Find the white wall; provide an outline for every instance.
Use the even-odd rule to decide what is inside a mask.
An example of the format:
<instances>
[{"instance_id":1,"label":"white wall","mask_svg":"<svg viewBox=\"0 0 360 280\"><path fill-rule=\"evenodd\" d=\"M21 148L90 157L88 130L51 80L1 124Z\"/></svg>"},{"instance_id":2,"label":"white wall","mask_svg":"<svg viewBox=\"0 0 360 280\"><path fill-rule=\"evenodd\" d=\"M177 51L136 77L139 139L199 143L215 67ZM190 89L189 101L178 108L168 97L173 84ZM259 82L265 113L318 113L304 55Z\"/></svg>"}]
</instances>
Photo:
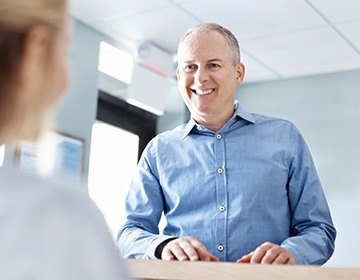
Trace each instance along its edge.
<instances>
[{"instance_id":1,"label":"white wall","mask_svg":"<svg viewBox=\"0 0 360 280\"><path fill-rule=\"evenodd\" d=\"M168 79L169 86L165 98L165 114L158 117L157 126L157 132L158 134L167 130L171 130L177 126L183 124L187 121L186 107L177 88L177 81L174 79Z\"/></svg>"},{"instance_id":2,"label":"white wall","mask_svg":"<svg viewBox=\"0 0 360 280\"><path fill-rule=\"evenodd\" d=\"M244 108L249 111L284 118L293 122L300 130L305 138L313 156L331 211L335 226L338 232L335 253L327 265L339 267L360 267L360 156L360 71L348 72L326 75L255 84L243 85L238 91L238 98Z\"/></svg>"}]
</instances>

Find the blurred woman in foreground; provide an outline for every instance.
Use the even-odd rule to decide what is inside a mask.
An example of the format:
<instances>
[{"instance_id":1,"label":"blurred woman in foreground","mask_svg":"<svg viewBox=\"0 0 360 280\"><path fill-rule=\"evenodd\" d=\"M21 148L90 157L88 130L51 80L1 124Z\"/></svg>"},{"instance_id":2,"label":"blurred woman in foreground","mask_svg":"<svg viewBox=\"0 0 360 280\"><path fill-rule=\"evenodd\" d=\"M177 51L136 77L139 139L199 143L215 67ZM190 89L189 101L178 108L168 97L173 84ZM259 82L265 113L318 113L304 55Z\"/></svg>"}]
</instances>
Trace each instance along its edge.
<instances>
[{"instance_id":1,"label":"blurred woman in foreground","mask_svg":"<svg viewBox=\"0 0 360 280\"><path fill-rule=\"evenodd\" d=\"M48 182L38 178L2 168L0 174L0 279L20 278L33 279L123 279L123 274L119 257L102 216L98 210L88 198L78 191ZM0 145L19 140L36 140L40 133L44 120L66 89L68 83L66 57L69 42L68 27L67 0L0 0Z\"/></svg>"}]
</instances>

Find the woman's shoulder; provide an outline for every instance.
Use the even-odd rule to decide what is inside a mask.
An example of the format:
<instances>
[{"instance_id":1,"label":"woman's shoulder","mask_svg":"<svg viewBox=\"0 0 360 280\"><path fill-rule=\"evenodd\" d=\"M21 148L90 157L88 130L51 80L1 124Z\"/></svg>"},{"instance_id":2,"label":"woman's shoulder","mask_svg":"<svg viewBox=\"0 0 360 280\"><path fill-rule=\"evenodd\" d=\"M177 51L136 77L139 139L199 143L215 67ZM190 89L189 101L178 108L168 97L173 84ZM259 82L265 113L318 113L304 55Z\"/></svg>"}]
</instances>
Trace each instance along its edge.
<instances>
[{"instance_id":1,"label":"woman's shoulder","mask_svg":"<svg viewBox=\"0 0 360 280\"><path fill-rule=\"evenodd\" d=\"M0 169L0 226L2 230L0 237L0 244L4 245L0 254L0 266L4 264L8 267L16 267L19 275L43 275L59 276L69 272L69 275L82 275L85 280L91 277L98 279L105 279L109 278L122 279L123 269L119 264L119 258L102 214L88 196L82 191L73 186L67 186L31 175L16 171ZM10 269L6 271L0 271L0 278L8 272L14 275ZM9 254L15 257L9 259ZM53 277L38 277L48 279Z\"/></svg>"},{"instance_id":2,"label":"woman's shoulder","mask_svg":"<svg viewBox=\"0 0 360 280\"><path fill-rule=\"evenodd\" d=\"M14 170L5 169L1 168L0 171L0 205L0 209L9 211L9 209L23 209L29 212L42 209L41 213L47 213L47 215L52 215L63 216L67 215L70 220L75 216L80 215L88 216L95 215L99 215L97 208L89 198L85 192L80 189L80 186L62 184L33 175Z\"/></svg>"}]
</instances>

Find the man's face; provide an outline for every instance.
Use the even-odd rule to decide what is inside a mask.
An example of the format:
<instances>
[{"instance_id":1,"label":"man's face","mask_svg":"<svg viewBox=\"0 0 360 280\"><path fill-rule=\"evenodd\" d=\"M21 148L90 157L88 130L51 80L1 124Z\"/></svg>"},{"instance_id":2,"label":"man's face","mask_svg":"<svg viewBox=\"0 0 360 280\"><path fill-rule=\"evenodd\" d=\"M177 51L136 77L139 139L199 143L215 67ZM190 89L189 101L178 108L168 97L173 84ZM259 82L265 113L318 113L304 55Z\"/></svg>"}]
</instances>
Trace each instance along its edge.
<instances>
[{"instance_id":1,"label":"man's face","mask_svg":"<svg viewBox=\"0 0 360 280\"><path fill-rule=\"evenodd\" d=\"M244 69L242 64L235 66L230 58L226 42L223 36L219 32L213 31L208 32L198 32L192 33L186 37L179 49L178 56L178 67L177 71L178 87L184 101L196 121L207 121L228 114L234 110L234 101L236 88L242 83L244 73Z\"/></svg>"}]
</instances>

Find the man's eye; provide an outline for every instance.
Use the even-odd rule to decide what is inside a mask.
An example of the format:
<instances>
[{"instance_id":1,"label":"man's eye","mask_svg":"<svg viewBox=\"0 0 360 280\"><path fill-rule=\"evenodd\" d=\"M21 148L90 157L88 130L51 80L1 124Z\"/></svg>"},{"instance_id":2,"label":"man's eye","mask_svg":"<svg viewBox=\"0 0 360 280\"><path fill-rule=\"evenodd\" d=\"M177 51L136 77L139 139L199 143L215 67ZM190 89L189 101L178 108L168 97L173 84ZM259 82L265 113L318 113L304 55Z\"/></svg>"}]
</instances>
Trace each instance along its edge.
<instances>
[{"instance_id":1,"label":"man's eye","mask_svg":"<svg viewBox=\"0 0 360 280\"><path fill-rule=\"evenodd\" d=\"M197 68L196 65L188 65L184 67L184 69L186 72L190 72L195 70Z\"/></svg>"},{"instance_id":2,"label":"man's eye","mask_svg":"<svg viewBox=\"0 0 360 280\"><path fill-rule=\"evenodd\" d=\"M215 63L211 63L210 65L209 63L209 68L214 69L222 67L220 65Z\"/></svg>"}]
</instances>

